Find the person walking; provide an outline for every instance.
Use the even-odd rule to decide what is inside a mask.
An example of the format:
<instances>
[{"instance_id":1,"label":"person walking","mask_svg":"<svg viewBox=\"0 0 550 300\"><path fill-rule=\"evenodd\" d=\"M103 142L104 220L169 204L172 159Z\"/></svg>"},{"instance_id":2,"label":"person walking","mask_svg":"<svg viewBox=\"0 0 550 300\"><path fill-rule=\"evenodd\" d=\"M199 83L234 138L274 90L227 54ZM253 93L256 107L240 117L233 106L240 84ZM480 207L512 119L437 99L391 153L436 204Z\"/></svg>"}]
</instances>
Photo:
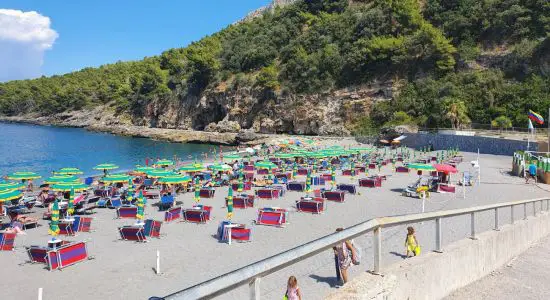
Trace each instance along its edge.
<instances>
[{"instance_id":1,"label":"person walking","mask_svg":"<svg viewBox=\"0 0 550 300\"><path fill-rule=\"evenodd\" d=\"M407 234L405 242L406 252L406 257L408 258L412 256L416 256L420 254L420 246L418 242L415 234L415 230L414 228L409 226L408 228L407 226Z\"/></svg>"},{"instance_id":2,"label":"person walking","mask_svg":"<svg viewBox=\"0 0 550 300\"><path fill-rule=\"evenodd\" d=\"M338 263L343 283L344 284L348 282L348 269L352 263L352 257L356 256L355 250L351 242L352 241L347 240L334 247L336 253L338 258ZM337 232L343 231L343 228L337 228L336 231Z\"/></svg>"},{"instance_id":3,"label":"person walking","mask_svg":"<svg viewBox=\"0 0 550 300\"><path fill-rule=\"evenodd\" d=\"M287 283L287 289L284 298L288 300L301 300L302 296L300 290L298 286L297 280L295 276L290 276Z\"/></svg>"}]
</instances>

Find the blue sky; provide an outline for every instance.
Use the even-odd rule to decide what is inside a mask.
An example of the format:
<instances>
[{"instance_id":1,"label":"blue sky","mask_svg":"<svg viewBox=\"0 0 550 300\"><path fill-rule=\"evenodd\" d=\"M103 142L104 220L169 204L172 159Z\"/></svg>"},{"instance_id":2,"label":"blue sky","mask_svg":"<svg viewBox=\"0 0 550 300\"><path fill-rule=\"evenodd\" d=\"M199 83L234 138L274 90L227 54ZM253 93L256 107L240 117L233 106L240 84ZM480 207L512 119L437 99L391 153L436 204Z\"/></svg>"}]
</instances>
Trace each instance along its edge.
<instances>
[{"instance_id":1,"label":"blue sky","mask_svg":"<svg viewBox=\"0 0 550 300\"><path fill-rule=\"evenodd\" d=\"M148 56L156 55L169 48L181 47L221 29L245 16L248 12L268 4L270 0L113 0L73 1L59 0L1 0L0 9L9 9L26 11L36 11L41 15L50 18L52 28L58 35L50 50L45 50L41 72L45 75L62 74L90 66L97 66L122 60L136 60Z\"/></svg>"}]
</instances>

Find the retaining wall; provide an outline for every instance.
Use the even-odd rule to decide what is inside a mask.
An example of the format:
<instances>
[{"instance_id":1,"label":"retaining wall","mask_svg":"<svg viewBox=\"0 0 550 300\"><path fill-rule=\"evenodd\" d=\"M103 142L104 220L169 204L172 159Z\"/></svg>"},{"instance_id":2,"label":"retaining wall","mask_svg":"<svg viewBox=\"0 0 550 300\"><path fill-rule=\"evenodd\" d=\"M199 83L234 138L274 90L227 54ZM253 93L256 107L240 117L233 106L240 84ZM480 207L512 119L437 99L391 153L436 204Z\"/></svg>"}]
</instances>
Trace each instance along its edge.
<instances>
[{"instance_id":1,"label":"retaining wall","mask_svg":"<svg viewBox=\"0 0 550 300\"><path fill-rule=\"evenodd\" d=\"M440 299L454 291L484 277L492 271L501 267L527 249L534 243L550 233L550 216L546 212L535 217L531 217L527 220L516 221L515 225L504 225L500 231L489 231L478 235L478 240L465 239L445 246L442 253L428 253L382 269L383 276L365 273L354 279L338 291L325 298L330 300L353 299L401 300L406 299Z\"/></svg>"}]
</instances>

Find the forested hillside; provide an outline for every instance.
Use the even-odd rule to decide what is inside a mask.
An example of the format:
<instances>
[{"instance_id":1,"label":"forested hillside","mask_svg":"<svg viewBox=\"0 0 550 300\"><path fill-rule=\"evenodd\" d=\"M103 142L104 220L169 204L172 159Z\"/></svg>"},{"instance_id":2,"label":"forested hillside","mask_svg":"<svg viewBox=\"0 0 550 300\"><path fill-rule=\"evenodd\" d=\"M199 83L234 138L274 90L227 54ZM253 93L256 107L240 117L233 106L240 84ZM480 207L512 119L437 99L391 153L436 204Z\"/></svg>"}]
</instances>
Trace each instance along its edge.
<instances>
[{"instance_id":1,"label":"forested hillside","mask_svg":"<svg viewBox=\"0 0 550 300\"><path fill-rule=\"evenodd\" d=\"M358 1L338 0L305 0L268 12L257 18L236 24L183 48L167 50L159 56L133 62L122 62L63 75L0 84L0 115L48 115L103 106L126 122L144 126L217 130L216 123L233 125L233 130L252 128L257 131L315 134L341 134L345 132L367 133L371 128L394 124L414 124L431 127L467 127L471 122L489 124L497 117L506 116L515 126L525 126L527 109L532 109L546 115L550 102L550 2L546 0L370 0ZM326 129L331 126L343 128L339 130Z\"/></svg>"}]
</instances>

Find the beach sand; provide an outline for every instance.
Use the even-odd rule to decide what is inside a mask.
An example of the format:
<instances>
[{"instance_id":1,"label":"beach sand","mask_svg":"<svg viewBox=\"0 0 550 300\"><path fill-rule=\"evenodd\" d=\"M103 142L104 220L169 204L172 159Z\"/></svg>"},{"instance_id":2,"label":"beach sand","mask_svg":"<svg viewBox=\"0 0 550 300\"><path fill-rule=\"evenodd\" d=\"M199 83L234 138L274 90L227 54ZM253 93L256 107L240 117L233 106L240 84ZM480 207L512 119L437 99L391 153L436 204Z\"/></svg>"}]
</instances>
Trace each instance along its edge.
<instances>
[{"instance_id":1,"label":"beach sand","mask_svg":"<svg viewBox=\"0 0 550 300\"><path fill-rule=\"evenodd\" d=\"M209 279L331 233L338 227L347 227L375 217L421 212L421 200L402 196L400 190L417 179L416 173L393 173L391 166L385 166L380 173L389 175L381 189L359 188L360 195L346 195L346 203L328 202L328 209L322 216L295 212L295 202L303 193L289 192L281 200L260 200L256 207L243 210L235 210L234 222L244 223L253 228L253 241L249 243L220 244L214 236L219 222L225 218L224 198L227 194L227 187L217 189L215 199L202 199L201 203L213 206L212 219L208 224L200 225L180 222L163 224L160 239L153 238L147 244L119 240L118 226L134 224L133 220L115 220L115 210L97 208L92 225L94 232L66 238L75 241L88 240L89 252L94 259L57 271L48 272L42 264L24 264L28 259L24 246L44 245L49 238L47 221L40 220L41 227L27 230L28 235L19 235L16 240L17 249L12 252L0 252L0 264L4 278L0 284L3 299L36 299L39 287L44 289L44 299L146 299L151 296L163 296ZM548 196L549 186L526 185L523 179L508 175L512 157L481 155L481 185L466 188L466 199L462 195L462 187L454 194L434 194L426 203L426 212ZM332 251L327 251L262 279L262 299L282 299L288 276L296 276L305 299L320 299L333 288L335 272ZM383 266L400 260L404 250L405 226L383 230ZM257 207L276 206L290 209L290 223L284 228L251 225L257 214ZM469 216L442 220L444 245L469 236ZM351 278L372 268L372 234L355 240L362 249L362 264L351 268ZM433 249L435 242L433 221L414 225L417 230L417 236L425 253ZM479 215L477 226L479 231L492 229L494 217L491 211ZM246 286L218 297L221 299L246 299L249 293ZM164 215L149 203L146 209L146 218L162 220ZM192 192L177 196L186 209L194 204ZM458 169L469 170L469 163L478 154L464 153L465 159ZM161 275L155 275L156 250L161 254ZM500 219L503 224L509 222L510 210L500 212ZM350 182L350 178L338 176L338 182ZM517 207L516 218L522 217L523 208ZM43 209L35 208L35 215L41 215Z\"/></svg>"}]
</instances>

